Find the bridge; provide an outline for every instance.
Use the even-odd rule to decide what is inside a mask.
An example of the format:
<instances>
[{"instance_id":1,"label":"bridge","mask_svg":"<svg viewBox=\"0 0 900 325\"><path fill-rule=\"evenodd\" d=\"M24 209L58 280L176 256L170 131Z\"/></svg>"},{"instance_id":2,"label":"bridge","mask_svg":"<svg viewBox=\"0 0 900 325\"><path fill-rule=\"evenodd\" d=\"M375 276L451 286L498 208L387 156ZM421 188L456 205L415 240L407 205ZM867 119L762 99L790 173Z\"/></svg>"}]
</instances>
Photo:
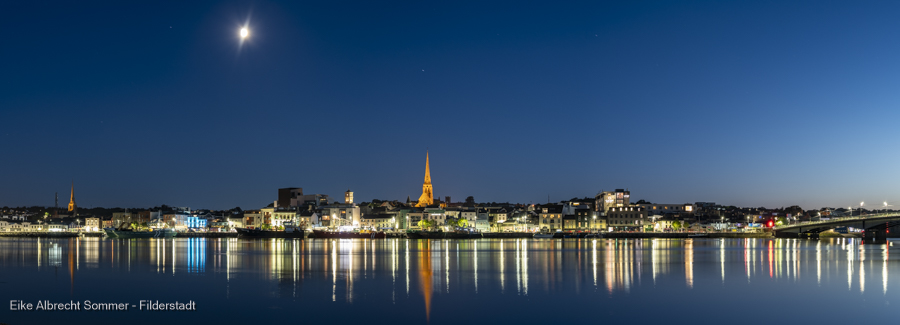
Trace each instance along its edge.
<instances>
[{"instance_id":1,"label":"bridge","mask_svg":"<svg viewBox=\"0 0 900 325\"><path fill-rule=\"evenodd\" d=\"M776 237L788 237L792 238L803 237L817 237L820 232L842 226L864 229L864 235L866 239L882 240L886 240L887 230L892 227L900 226L900 213L884 213L880 214L873 214L851 217L831 218L827 220L817 221L809 221L773 227Z\"/></svg>"}]
</instances>

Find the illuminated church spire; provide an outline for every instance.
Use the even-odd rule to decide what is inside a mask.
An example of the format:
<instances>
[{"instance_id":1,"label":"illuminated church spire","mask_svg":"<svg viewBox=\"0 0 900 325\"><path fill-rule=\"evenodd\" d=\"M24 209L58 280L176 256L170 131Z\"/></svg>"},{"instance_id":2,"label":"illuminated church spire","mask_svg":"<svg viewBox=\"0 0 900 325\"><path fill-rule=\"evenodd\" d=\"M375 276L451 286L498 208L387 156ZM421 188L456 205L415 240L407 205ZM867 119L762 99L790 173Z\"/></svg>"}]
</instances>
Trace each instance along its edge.
<instances>
[{"instance_id":1,"label":"illuminated church spire","mask_svg":"<svg viewBox=\"0 0 900 325\"><path fill-rule=\"evenodd\" d=\"M429 156L427 150L426 152L426 167L425 171L424 184L432 185L431 184L430 170L429 163Z\"/></svg>"},{"instance_id":2,"label":"illuminated church spire","mask_svg":"<svg viewBox=\"0 0 900 325\"><path fill-rule=\"evenodd\" d=\"M433 191L430 174L429 157L427 150L426 153L426 165L425 174L422 193L416 206L419 207L425 207L429 205L433 204Z\"/></svg>"},{"instance_id":3,"label":"illuminated church spire","mask_svg":"<svg viewBox=\"0 0 900 325\"><path fill-rule=\"evenodd\" d=\"M71 212L73 212L76 208L76 204L74 198L74 182L72 182L72 184L70 200L68 207L68 211Z\"/></svg>"}]
</instances>

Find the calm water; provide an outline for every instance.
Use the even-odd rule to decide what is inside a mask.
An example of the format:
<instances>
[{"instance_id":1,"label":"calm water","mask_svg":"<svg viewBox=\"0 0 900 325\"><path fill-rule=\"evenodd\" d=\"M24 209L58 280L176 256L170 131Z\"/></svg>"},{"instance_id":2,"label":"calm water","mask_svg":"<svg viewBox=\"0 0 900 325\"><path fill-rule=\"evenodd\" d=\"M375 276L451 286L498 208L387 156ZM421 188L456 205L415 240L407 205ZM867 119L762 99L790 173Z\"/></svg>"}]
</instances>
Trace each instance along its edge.
<instances>
[{"instance_id":1,"label":"calm water","mask_svg":"<svg viewBox=\"0 0 900 325\"><path fill-rule=\"evenodd\" d=\"M17 298L27 303L83 301L138 304L139 300L197 302L196 312L160 311L12 311L6 306L0 309L0 321L10 324L89 323L175 324L276 322L391 323L487 323L596 322L617 321L637 323L665 322L715 324L757 324L762 321L834 324L864 321L894 321L900 313L890 303L900 304L900 279L898 261L900 245L862 245L859 240L730 239L562 240L360 240L132 239L45 239L1 238L0 243L0 297L4 303Z\"/></svg>"}]
</instances>

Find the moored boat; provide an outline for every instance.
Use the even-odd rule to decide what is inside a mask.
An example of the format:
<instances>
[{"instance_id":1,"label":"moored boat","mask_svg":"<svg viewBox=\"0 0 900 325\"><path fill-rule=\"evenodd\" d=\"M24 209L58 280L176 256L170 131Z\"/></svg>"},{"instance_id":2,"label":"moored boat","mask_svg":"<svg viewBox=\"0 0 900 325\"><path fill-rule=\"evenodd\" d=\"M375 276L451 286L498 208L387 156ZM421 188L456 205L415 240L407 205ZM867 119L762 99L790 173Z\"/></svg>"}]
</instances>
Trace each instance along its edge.
<instances>
[{"instance_id":1,"label":"moored boat","mask_svg":"<svg viewBox=\"0 0 900 325\"><path fill-rule=\"evenodd\" d=\"M480 233L461 231L444 232L442 231L411 231L406 234L408 239L472 239L483 238L482 234Z\"/></svg>"},{"instance_id":2,"label":"moored boat","mask_svg":"<svg viewBox=\"0 0 900 325\"><path fill-rule=\"evenodd\" d=\"M173 230L168 228L159 230L147 231L119 230L112 228L105 228L104 230L109 238L156 238L175 237L177 233Z\"/></svg>"},{"instance_id":3,"label":"moored boat","mask_svg":"<svg viewBox=\"0 0 900 325\"><path fill-rule=\"evenodd\" d=\"M372 239L381 238L386 238L386 234L383 232L337 232L318 230L313 230L313 235L317 238L368 238Z\"/></svg>"},{"instance_id":4,"label":"moored boat","mask_svg":"<svg viewBox=\"0 0 900 325\"><path fill-rule=\"evenodd\" d=\"M301 239L305 238L305 232L302 228L295 226L290 223L285 223L284 230L267 230L243 228L234 228L238 232L238 236L244 238L297 238Z\"/></svg>"},{"instance_id":5,"label":"moored boat","mask_svg":"<svg viewBox=\"0 0 900 325\"><path fill-rule=\"evenodd\" d=\"M554 234L550 233L535 233L533 237L533 238L538 239L546 239L553 238L554 236Z\"/></svg>"}]
</instances>

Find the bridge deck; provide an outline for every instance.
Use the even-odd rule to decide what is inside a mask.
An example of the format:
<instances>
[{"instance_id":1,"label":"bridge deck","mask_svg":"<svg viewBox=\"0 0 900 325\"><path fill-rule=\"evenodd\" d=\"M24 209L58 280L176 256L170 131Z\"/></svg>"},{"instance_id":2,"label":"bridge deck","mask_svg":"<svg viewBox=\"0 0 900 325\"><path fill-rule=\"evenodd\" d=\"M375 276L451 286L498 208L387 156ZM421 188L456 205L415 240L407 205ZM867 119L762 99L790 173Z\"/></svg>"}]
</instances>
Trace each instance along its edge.
<instances>
[{"instance_id":1,"label":"bridge deck","mask_svg":"<svg viewBox=\"0 0 900 325\"><path fill-rule=\"evenodd\" d=\"M832 227L867 223L871 226L879 225L879 222L883 221L885 222L896 221L900 222L900 213L887 213L883 214L875 214L851 217L832 218L828 220L818 221L809 221L773 227L775 231L784 231L797 230L803 228L811 229L815 228Z\"/></svg>"}]
</instances>

